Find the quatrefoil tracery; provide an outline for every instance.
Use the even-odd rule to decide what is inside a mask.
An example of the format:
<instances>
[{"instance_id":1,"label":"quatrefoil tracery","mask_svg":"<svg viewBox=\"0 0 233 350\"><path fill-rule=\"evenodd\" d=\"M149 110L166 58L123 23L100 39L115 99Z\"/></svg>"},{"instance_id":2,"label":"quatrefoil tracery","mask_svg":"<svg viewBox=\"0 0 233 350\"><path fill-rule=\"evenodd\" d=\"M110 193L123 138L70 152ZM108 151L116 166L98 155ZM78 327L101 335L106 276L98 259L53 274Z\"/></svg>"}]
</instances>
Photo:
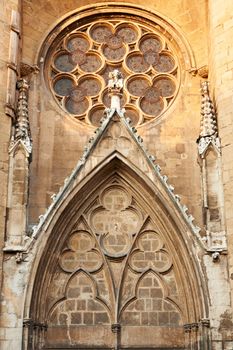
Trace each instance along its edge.
<instances>
[{"instance_id":1,"label":"quatrefoil tracery","mask_svg":"<svg viewBox=\"0 0 233 350\"><path fill-rule=\"evenodd\" d=\"M106 88L109 71L116 69L120 70L125 80L132 80L136 74L140 83L135 86L137 93L132 95L126 82L125 87L125 93L121 103L129 112L129 118L133 112L132 118L134 124L140 124L159 116L166 110L174 99L177 89L179 74L177 62L164 36L152 28L131 19L130 23L110 20L103 22L97 21L74 30L60 41L52 58L50 67L51 87L57 100L63 108L75 117L90 124L97 125L102 117L104 108L108 106L108 98L106 98ZM148 91L141 94L141 87L146 79L150 80ZM163 93L153 84L156 79L161 81ZM87 89L83 88L81 81L86 82Z\"/></svg>"}]
</instances>

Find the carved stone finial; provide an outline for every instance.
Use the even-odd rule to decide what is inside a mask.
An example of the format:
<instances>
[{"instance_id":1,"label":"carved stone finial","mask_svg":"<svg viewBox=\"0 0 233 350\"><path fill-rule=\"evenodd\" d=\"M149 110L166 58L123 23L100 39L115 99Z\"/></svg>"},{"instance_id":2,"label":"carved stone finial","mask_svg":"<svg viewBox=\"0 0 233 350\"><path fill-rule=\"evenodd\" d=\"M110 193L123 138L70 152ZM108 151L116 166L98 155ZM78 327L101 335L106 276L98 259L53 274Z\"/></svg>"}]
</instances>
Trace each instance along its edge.
<instances>
[{"instance_id":1,"label":"carved stone finial","mask_svg":"<svg viewBox=\"0 0 233 350\"><path fill-rule=\"evenodd\" d=\"M19 92L18 94L18 98L16 114L16 118L15 131L11 141L10 147L10 151L12 150L19 141L23 144L28 153L30 154L32 150L32 143L31 139L29 123L28 114L28 93L29 85L27 81L27 80L22 78L18 80L17 84L17 88Z\"/></svg>"},{"instance_id":2,"label":"carved stone finial","mask_svg":"<svg viewBox=\"0 0 233 350\"><path fill-rule=\"evenodd\" d=\"M211 145L219 152L220 150L220 141L218 137L217 120L215 111L214 106L209 94L209 83L209 81L202 82L201 87L202 98L201 105L201 116L200 135L198 139L197 139L199 155L203 157L208 147Z\"/></svg>"},{"instance_id":3,"label":"carved stone finial","mask_svg":"<svg viewBox=\"0 0 233 350\"><path fill-rule=\"evenodd\" d=\"M113 70L113 71L109 73L109 79L110 77L108 84L108 91L110 95L111 99L111 109L121 110L120 103L120 97L122 96L124 83L123 80L122 75L120 71L116 69Z\"/></svg>"}]
</instances>

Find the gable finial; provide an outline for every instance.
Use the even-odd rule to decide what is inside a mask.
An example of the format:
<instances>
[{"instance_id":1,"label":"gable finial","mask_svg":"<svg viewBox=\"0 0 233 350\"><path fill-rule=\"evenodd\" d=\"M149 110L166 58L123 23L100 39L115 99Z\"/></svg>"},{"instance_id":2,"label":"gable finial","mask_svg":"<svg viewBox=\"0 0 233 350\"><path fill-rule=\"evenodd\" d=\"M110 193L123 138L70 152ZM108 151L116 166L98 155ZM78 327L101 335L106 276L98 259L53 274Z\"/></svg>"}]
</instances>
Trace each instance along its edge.
<instances>
[{"instance_id":1,"label":"gable finial","mask_svg":"<svg viewBox=\"0 0 233 350\"><path fill-rule=\"evenodd\" d=\"M109 73L108 89L109 95L111 98L111 105L110 109L114 109L118 111L122 110L121 109L120 103L120 99L123 93L123 89L124 83L123 79L122 74L119 70L115 69L113 71Z\"/></svg>"}]
</instances>

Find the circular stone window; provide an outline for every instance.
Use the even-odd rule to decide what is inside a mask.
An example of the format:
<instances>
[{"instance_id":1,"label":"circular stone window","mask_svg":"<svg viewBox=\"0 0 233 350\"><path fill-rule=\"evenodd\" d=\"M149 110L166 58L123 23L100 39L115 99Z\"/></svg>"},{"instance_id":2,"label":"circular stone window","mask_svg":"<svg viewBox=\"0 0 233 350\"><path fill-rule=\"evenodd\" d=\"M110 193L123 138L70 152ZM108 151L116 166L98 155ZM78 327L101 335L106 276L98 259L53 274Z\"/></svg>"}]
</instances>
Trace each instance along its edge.
<instances>
[{"instance_id":1,"label":"circular stone window","mask_svg":"<svg viewBox=\"0 0 233 350\"><path fill-rule=\"evenodd\" d=\"M46 63L47 75L52 92L58 104L74 118L97 127L106 107L110 107L110 100L107 89L109 71L116 69L120 70L124 79L124 93L121 99L121 106L126 109L126 116L132 119L133 125L140 125L148 121L159 117L167 110L175 98L179 81L179 67L177 59L173 52L171 42L164 36L162 27L141 22L139 18L131 16L130 18L115 15L113 19L96 19L91 22L79 25L74 29L66 30L66 34L56 40L56 44L50 50L48 65Z\"/></svg>"}]
</instances>

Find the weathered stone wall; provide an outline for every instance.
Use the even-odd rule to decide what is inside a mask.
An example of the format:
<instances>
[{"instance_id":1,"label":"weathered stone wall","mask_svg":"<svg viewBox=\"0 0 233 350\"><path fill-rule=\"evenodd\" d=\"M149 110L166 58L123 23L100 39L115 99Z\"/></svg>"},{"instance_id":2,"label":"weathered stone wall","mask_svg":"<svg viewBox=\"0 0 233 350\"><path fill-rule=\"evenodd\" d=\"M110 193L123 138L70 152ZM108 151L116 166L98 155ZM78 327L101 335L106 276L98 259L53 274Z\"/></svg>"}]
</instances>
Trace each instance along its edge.
<instances>
[{"instance_id":1,"label":"weathered stone wall","mask_svg":"<svg viewBox=\"0 0 233 350\"><path fill-rule=\"evenodd\" d=\"M219 135L221 139L222 151L222 172L224 191L224 211L228 245L229 283L231 283L231 303L228 308L232 308L233 294L233 243L233 194L232 190L233 186L233 113L232 102L233 80L233 46L232 42L233 28L233 21L232 17L233 5L232 1L228 0L223 3L221 1L209 0L209 58L210 80L212 92L215 100L218 117ZM232 333L232 311L223 313L220 326L226 339L233 338Z\"/></svg>"},{"instance_id":2,"label":"weathered stone wall","mask_svg":"<svg viewBox=\"0 0 233 350\"><path fill-rule=\"evenodd\" d=\"M7 100L7 91L6 87L7 83L9 70L7 66L10 62L9 57L11 26L12 11L18 12L20 9L18 0L10 0L0 2L0 29L1 33L0 40L0 48L1 46L0 55L0 131L1 134L0 139L0 289L1 291L3 277L2 272L2 257L3 259L2 250L4 243L6 226L7 204L7 192L8 188L7 184L8 178L8 149L11 132L11 118L5 114L5 108ZM2 341L10 337L6 330L2 329L0 335L0 346L1 348ZM10 311L6 308L5 310Z\"/></svg>"},{"instance_id":3,"label":"weathered stone wall","mask_svg":"<svg viewBox=\"0 0 233 350\"><path fill-rule=\"evenodd\" d=\"M222 171L224 191L225 217L229 251L228 256L222 256L213 262L211 254L206 254L203 260L203 272L209 287L208 294L210 305L210 313L205 315L211 322L213 343L212 348L216 350L222 349L222 341L226 341L223 346L224 350L232 346L232 313L230 300L229 275L233 294L233 226L232 195L233 155L232 70L233 44L231 44L233 32L233 22L231 17L233 6L231 1L209 0L182 1L178 0L166 1L152 1L146 5L148 10L160 14L167 20L175 23L178 33L183 33L193 51L196 61L196 66L193 72L188 71L186 61L181 66L181 85L176 99L162 119L153 121L138 128L139 134L143 137L145 147L156 156L164 174L168 175L170 181L175 187L175 192L182 196L182 202L188 206L198 225L203 228L202 207L203 201L201 187L200 168L197 162L197 149L196 140L199 134L200 114L200 83L202 79L196 70L209 63L211 90L217 107L219 130L222 146ZM42 59L38 54L46 35L71 11L76 11L84 5L91 5L93 1L24 0L22 10L23 25L22 36L22 61L30 71L29 114L33 143L33 158L30 169L30 179L29 224L37 223L40 214L44 213L51 201L51 195L58 190L77 162L89 137L93 134L94 128L74 120L57 105L44 80ZM20 349L22 342L22 332L23 308L20 302L24 299L25 286L28 282L28 273L37 253L35 249L27 256L19 255L17 264L14 253L8 251L5 255L1 308L1 330L0 347L5 350L13 348ZM5 115L6 91L9 58L11 10L21 11L16 0L3 2L0 8L0 24L2 28L0 43L4 50L0 50L0 107L1 127L0 150L0 191L1 195L0 218L0 246L3 246L6 220L8 165L8 149L11 127L11 118ZM191 326L189 336L193 338L192 342L196 343L194 332L195 324ZM210 174L211 181L216 181L216 174L212 166ZM143 7L145 2L141 0L129 2ZM79 323L80 314L76 314L74 324ZM216 189L211 183L210 192L215 194ZM38 65L41 70L33 69L32 65ZM107 1L103 1L103 9L107 5ZM42 251L43 247L38 244L37 248ZM185 52L176 52L181 57ZM11 74L11 85L15 84ZM219 230L218 224L212 231ZM205 322L199 323L199 330ZM35 283L31 278L30 283ZM14 97L14 87L12 93Z\"/></svg>"},{"instance_id":4,"label":"weathered stone wall","mask_svg":"<svg viewBox=\"0 0 233 350\"><path fill-rule=\"evenodd\" d=\"M80 122L75 122L58 107L46 87L42 79L43 71L32 79L30 97L30 115L34 145L33 160L31 168L30 199L30 222L36 222L38 217L50 203L50 196L57 191L63 180L68 175L78 159L85 143L93 132L91 127L84 127ZM161 123L151 122L146 126L140 127L140 133L143 137L146 145L152 154L156 155L164 173L168 176L183 200L188 206L200 225L202 224L200 181L200 173L196 158L196 142L199 132L200 99L199 88L201 79L199 75L194 76L185 70L184 65L181 73L183 77L177 99ZM23 28L23 61L31 65L37 63L39 48L48 33L62 17L66 16L69 11L76 11L84 5L92 4L91 2L69 1L62 3L54 1L41 1L33 2L24 0L23 5L24 17ZM175 23L180 31L184 33L191 46L196 58L196 64L198 68L207 64L206 17L206 1L183 2L179 1L165 2L153 1L146 5L148 10L155 11ZM145 6L143 1L130 1L134 5Z\"/></svg>"}]
</instances>

